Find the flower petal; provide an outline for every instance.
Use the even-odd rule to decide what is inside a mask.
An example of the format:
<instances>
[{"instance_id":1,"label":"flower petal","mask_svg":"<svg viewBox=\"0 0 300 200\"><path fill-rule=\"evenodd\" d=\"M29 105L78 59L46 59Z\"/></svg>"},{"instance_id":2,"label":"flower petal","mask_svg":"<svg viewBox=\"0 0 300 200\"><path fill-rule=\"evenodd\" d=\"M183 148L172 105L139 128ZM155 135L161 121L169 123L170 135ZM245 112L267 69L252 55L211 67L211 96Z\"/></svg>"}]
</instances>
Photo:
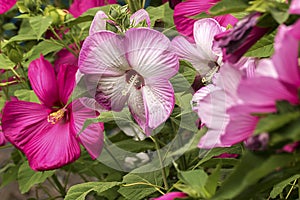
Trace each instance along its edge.
<instances>
[{"instance_id":1,"label":"flower petal","mask_svg":"<svg viewBox=\"0 0 300 200\"><path fill-rule=\"evenodd\" d=\"M275 38L275 45L274 43L275 52L272 58L275 67L278 73L280 79L290 84L300 86L300 71L298 65L298 49L299 45L297 39L293 37L290 33L290 28L284 25L282 25L279 29L277 34Z\"/></svg>"},{"instance_id":2,"label":"flower petal","mask_svg":"<svg viewBox=\"0 0 300 200\"><path fill-rule=\"evenodd\" d=\"M108 110L118 111L122 110L128 98L128 95L123 95L123 91L127 90L127 84L125 75L118 77L102 77L99 79L95 95L95 100L102 106Z\"/></svg>"},{"instance_id":3,"label":"flower petal","mask_svg":"<svg viewBox=\"0 0 300 200\"><path fill-rule=\"evenodd\" d=\"M87 37L83 44L79 57L79 69L81 73L86 74L96 74L114 76L118 76L122 74L130 68L125 57L124 45L121 37L114 33L109 31L101 31Z\"/></svg>"},{"instance_id":4,"label":"flower petal","mask_svg":"<svg viewBox=\"0 0 300 200\"><path fill-rule=\"evenodd\" d=\"M3 14L4 13L10 9L16 4L17 0L1 0L0 3L0 14Z\"/></svg>"},{"instance_id":5,"label":"flower petal","mask_svg":"<svg viewBox=\"0 0 300 200\"><path fill-rule=\"evenodd\" d=\"M65 105L66 105L71 94L75 86L75 76L78 69L78 67L74 65L72 65L62 64L64 65L60 65L59 71L57 77L57 84L59 87L59 93L60 101Z\"/></svg>"},{"instance_id":6,"label":"flower petal","mask_svg":"<svg viewBox=\"0 0 300 200\"><path fill-rule=\"evenodd\" d=\"M300 4L299 0L292 0L289 10L290 13L293 14L300 14Z\"/></svg>"},{"instance_id":7,"label":"flower petal","mask_svg":"<svg viewBox=\"0 0 300 200\"><path fill-rule=\"evenodd\" d=\"M189 196L182 192L169 192L162 196L157 198L152 199L155 200L173 200L179 198L185 198Z\"/></svg>"},{"instance_id":8,"label":"flower petal","mask_svg":"<svg viewBox=\"0 0 300 200\"><path fill-rule=\"evenodd\" d=\"M147 25L150 29L151 25L151 23L149 15L147 11L143 9L140 9L130 16L130 21L134 27L135 26L136 26L141 22L145 20Z\"/></svg>"},{"instance_id":9,"label":"flower petal","mask_svg":"<svg viewBox=\"0 0 300 200\"><path fill-rule=\"evenodd\" d=\"M154 78L161 78L168 79L175 75L178 72L179 64L177 56L169 49L170 43L169 39L163 34L155 30L150 29L146 28L134 28L127 31L125 36L125 40L126 56L131 67L135 70L145 78L149 77Z\"/></svg>"},{"instance_id":10,"label":"flower petal","mask_svg":"<svg viewBox=\"0 0 300 200\"><path fill-rule=\"evenodd\" d=\"M192 44L185 39L185 38L181 36L178 36L173 39L171 45L173 46L172 47L180 59L183 59L189 61L193 66L200 74L202 76L203 76L211 69L209 66L210 60L205 59L201 53L203 51L199 51L195 44Z\"/></svg>"},{"instance_id":11,"label":"flower petal","mask_svg":"<svg viewBox=\"0 0 300 200\"><path fill-rule=\"evenodd\" d=\"M45 60L43 56L41 54L40 58L37 59L33 61L29 64L28 73L28 77L30 81L32 87L34 91L42 103L48 106L52 106L58 103L59 103L58 86L57 86L55 74L54 69L49 61Z\"/></svg>"},{"instance_id":12,"label":"flower petal","mask_svg":"<svg viewBox=\"0 0 300 200\"><path fill-rule=\"evenodd\" d=\"M277 72L275 67L271 59L263 59L261 60L260 60L255 71L255 76L258 76L271 77L275 79L279 78L278 77L278 72Z\"/></svg>"},{"instance_id":13,"label":"flower petal","mask_svg":"<svg viewBox=\"0 0 300 200\"><path fill-rule=\"evenodd\" d=\"M221 141L221 135L225 132L222 128L221 130L209 129L204 136L202 136L198 144L198 147L202 149L211 149L217 147L229 147L229 145L223 144Z\"/></svg>"},{"instance_id":14,"label":"flower petal","mask_svg":"<svg viewBox=\"0 0 300 200\"><path fill-rule=\"evenodd\" d=\"M83 132L79 134L79 132L80 132L83 127L85 120L97 117L99 114L95 111L86 107L82 104L80 99L76 99L78 100L73 101L71 106L72 108L72 113L70 121L74 129L74 132L79 135L78 136L81 143L87 150L93 159L94 159L98 158L102 150L103 142L103 133L104 127L103 123L94 123L85 128Z\"/></svg>"},{"instance_id":15,"label":"flower petal","mask_svg":"<svg viewBox=\"0 0 300 200\"><path fill-rule=\"evenodd\" d=\"M89 31L89 35L91 35L102 30L106 30L106 22L108 18L108 16L102 11L98 11L95 16L91 24Z\"/></svg>"},{"instance_id":16,"label":"flower petal","mask_svg":"<svg viewBox=\"0 0 300 200\"><path fill-rule=\"evenodd\" d=\"M194 36L197 47L202 56L203 57L208 60L216 62L218 57L212 50L213 46L214 36L224 31L224 27L223 29L216 20L211 18L207 18L205 19L201 19L195 22L194 25Z\"/></svg>"},{"instance_id":17,"label":"flower petal","mask_svg":"<svg viewBox=\"0 0 300 200\"><path fill-rule=\"evenodd\" d=\"M142 89L143 98L145 106L145 111L147 127L151 129L155 129L156 128L168 119L173 110L175 101L174 96L174 91L169 81L165 80L156 79L150 79L152 80L147 80L146 85ZM151 133L146 133L147 135Z\"/></svg>"},{"instance_id":18,"label":"flower petal","mask_svg":"<svg viewBox=\"0 0 300 200\"><path fill-rule=\"evenodd\" d=\"M35 170L49 170L61 167L76 160L80 155L80 148L78 142L68 123L61 122L56 124L52 124L47 121L47 118L51 111L44 106L39 104L21 101L11 101L6 104L3 111L2 125L5 136L12 144L25 153L29 161L31 168Z\"/></svg>"},{"instance_id":19,"label":"flower petal","mask_svg":"<svg viewBox=\"0 0 300 200\"><path fill-rule=\"evenodd\" d=\"M292 103L298 103L297 90L296 88L289 87L289 88L282 84L279 80L268 77L256 77L254 78L246 79L241 81L239 86L238 89L238 94L240 98L248 104L258 105L275 106L277 100L286 100Z\"/></svg>"}]
</instances>

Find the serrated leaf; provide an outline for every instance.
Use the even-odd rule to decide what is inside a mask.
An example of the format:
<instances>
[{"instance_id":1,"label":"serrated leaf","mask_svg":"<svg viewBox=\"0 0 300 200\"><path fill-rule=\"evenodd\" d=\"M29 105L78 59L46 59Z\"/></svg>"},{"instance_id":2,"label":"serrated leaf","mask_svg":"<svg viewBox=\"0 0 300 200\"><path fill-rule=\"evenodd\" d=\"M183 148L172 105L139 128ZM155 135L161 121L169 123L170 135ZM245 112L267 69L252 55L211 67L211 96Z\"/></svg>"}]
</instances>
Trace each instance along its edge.
<instances>
[{"instance_id":1,"label":"serrated leaf","mask_svg":"<svg viewBox=\"0 0 300 200\"><path fill-rule=\"evenodd\" d=\"M289 112L291 113L275 114L269 115L266 117L260 119L257 125L255 130L255 134L266 132L268 133L280 128L285 125L294 120L298 119L300 116L300 112Z\"/></svg>"},{"instance_id":2,"label":"serrated leaf","mask_svg":"<svg viewBox=\"0 0 300 200\"><path fill-rule=\"evenodd\" d=\"M149 14L149 15L151 22L151 23L152 28L155 24L155 21L160 20L162 20L164 23L164 28L172 27L174 26L173 17L173 13L174 11L170 8L168 3L166 3L160 6L156 7L154 7L150 6L146 9Z\"/></svg>"},{"instance_id":3,"label":"serrated leaf","mask_svg":"<svg viewBox=\"0 0 300 200\"><path fill-rule=\"evenodd\" d=\"M112 188L121 184L120 182L89 182L85 183L79 184L73 186L68 190L67 194L64 199L67 200L84 200L87 198L85 198L90 192L94 191L100 194Z\"/></svg>"},{"instance_id":4,"label":"serrated leaf","mask_svg":"<svg viewBox=\"0 0 300 200\"><path fill-rule=\"evenodd\" d=\"M42 183L49 177L53 175L55 171L50 171L38 172L34 171L29 167L28 162L24 162L20 167L18 173L18 180L20 192L23 194L29 191L33 185L34 186L36 184Z\"/></svg>"},{"instance_id":5,"label":"serrated leaf","mask_svg":"<svg viewBox=\"0 0 300 200\"><path fill-rule=\"evenodd\" d=\"M0 69L3 69L8 70L14 68L15 64L15 63L10 60L5 54L1 53L0 56Z\"/></svg>"},{"instance_id":6,"label":"serrated leaf","mask_svg":"<svg viewBox=\"0 0 300 200\"><path fill-rule=\"evenodd\" d=\"M33 30L37 37L37 40L39 40L44 32L48 29L52 22L52 18L51 17L41 16L37 16L29 18L29 22Z\"/></svg>"},{"instance_id":7,"label":"serrated leaf","mask_svg":"<svg viewBox=\"0 0 300 200\"><path fill-rule=\"evenodd\" d=\"M287 187L290 183L291 182L299 178L300 178L300 174L297 174L293 176L275 185L272 190L270 194L271 199L272 198L275 198L283 191L285 187Z\"/></svg>"},{"instance_id":8,"label":"serrated leaf","mask_svg":"<svg viewBox=\"0 0 300 200\"><path fill-rule=\"evenodd\" d=\"M213 15L219 15L230 14L236 12L242 12L246 10L244 9L247 9L249 5L248 4L248 0L233 0L235 1L229 0L223 0L219 2L212 7L210 8L209 13Z\"/></svg>"},{"instance_id":9,"label":"serrated leaf","mask_svg":"<svg viewBox=\"0 0 300 200\"><path fill-rule=\"evenodd\" d=\"M158 187L162 185L162 179L161 172L159 171L155 171L153 172L136 174L132 173L127 174L123 179L123 184L126 184L123 186L117 191L127 199L131 199L138 200L142 199L153 193L157 191L157 189L153 186L158 186Z\"/></svg>"},{"instance_id":10,"label":"serrated leaf","mask_svg":"<svg viewBox=\"0 0 300 200\"><path fill-rule=\"evenodd\" d=\"M267 35L263 37L254 44L245 54L245 56L250 57L255 57L259 58L270 57L272 54L273 56L274 48L274 42L275 32L271 32L273 33Z\"/></svg>"}]
</instances>

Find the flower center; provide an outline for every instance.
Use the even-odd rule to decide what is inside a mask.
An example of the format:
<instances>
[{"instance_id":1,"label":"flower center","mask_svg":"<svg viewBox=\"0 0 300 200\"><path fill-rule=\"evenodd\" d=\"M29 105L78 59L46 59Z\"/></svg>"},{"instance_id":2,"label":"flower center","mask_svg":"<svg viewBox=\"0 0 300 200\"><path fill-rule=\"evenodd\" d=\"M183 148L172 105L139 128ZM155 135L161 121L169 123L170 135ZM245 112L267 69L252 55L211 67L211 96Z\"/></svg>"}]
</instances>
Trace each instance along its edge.
<instances>
[{"instance_id":1,"label":"flower center","mask_svg":"<svg viewBox=\"0 0 300 200\"><path fill-rule=\"evenodd\" d=\"M211 62L207 65L210 65L208 66L212 68L205 74L205 75L202 79L202 83L205 85L211 84L212 82L212 80L214 76L219 70L220 66L215 62Z\"/></svg>"},{"instance_id":2,"label":"flower center","mask_svg":"<svg viewBox=\"0 0 300 200\"><path fill-rule=\"evenodd\" d=\"M64 114L66 110L65 108L59 110L55 112L54 112L49 115L48 116L47 121L52 124L55 124L59 121L64 117Z\"/></svg>"},{"instance_id":3,"label":"flower center","mask_svg":"<svg viewBox=\"0 0 300 200\"><path fill-rule=\"evenodd\" d=\"M126 81L127 83L124 90L122 90L122 95L125 96L129 93L130 90L134 87L138 90L145 85L144 82L144 80L142 76L134 70L128 70L126 73Z\"/></svg>"}]
</instances>

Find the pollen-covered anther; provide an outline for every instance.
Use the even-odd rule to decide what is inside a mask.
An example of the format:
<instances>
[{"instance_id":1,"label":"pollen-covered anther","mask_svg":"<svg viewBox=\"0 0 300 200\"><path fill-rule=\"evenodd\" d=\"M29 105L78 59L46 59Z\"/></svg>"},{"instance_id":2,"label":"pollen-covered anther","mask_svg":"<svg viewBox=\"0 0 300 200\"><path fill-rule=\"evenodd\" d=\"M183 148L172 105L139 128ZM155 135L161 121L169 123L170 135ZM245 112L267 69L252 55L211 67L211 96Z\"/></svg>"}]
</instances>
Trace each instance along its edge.
<instances>
[{"instance_id":1,"label":"pollen-covered anther","mask_svg":"<svg viewBox=\"0 0 300 200\"><path fill-rule=\"evenodd\" d=\"M125 96L128 94L133 87L137 89L137 90L141 89L142 86L144 86L144 81L143 77L134 70L130 70L126 72L126 81L127 83L125 87L122 91L122 95Z\"/></svg>"},{"instance_id":2,"label":"pollen-covered anther","mask_svg":"<svg viewBox=\"0 0 300 200\"><path fill-rule=\"evenodd\" d=\"M66 109L61 109L57 111L52 113L49 115L48 116L47 121L52 124L55 124L59 121L64 117L64 112L65 114Z\"/></svg>"}]
</instances>

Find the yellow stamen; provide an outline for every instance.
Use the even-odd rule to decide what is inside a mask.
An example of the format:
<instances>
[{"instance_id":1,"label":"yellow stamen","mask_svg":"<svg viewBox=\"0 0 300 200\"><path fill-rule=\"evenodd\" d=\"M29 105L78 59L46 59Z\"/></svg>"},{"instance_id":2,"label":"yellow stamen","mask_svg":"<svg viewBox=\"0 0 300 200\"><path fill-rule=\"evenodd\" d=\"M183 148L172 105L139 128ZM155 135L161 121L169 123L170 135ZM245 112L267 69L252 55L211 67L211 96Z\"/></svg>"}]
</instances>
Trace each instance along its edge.
<instances>
[{"instance_id":1,"label":"yellow stamen","mask_svg":"<svg viewBox=\"0 0 300 200\"><path fill-rule=\"evenodd\" d=\"M64 109L61 109L57 111L52 113L48 116L47 121L52 124L55 124L64 117L64 112L65 114L66 109L62 108Z\"/></svg>"}]
</instances>

